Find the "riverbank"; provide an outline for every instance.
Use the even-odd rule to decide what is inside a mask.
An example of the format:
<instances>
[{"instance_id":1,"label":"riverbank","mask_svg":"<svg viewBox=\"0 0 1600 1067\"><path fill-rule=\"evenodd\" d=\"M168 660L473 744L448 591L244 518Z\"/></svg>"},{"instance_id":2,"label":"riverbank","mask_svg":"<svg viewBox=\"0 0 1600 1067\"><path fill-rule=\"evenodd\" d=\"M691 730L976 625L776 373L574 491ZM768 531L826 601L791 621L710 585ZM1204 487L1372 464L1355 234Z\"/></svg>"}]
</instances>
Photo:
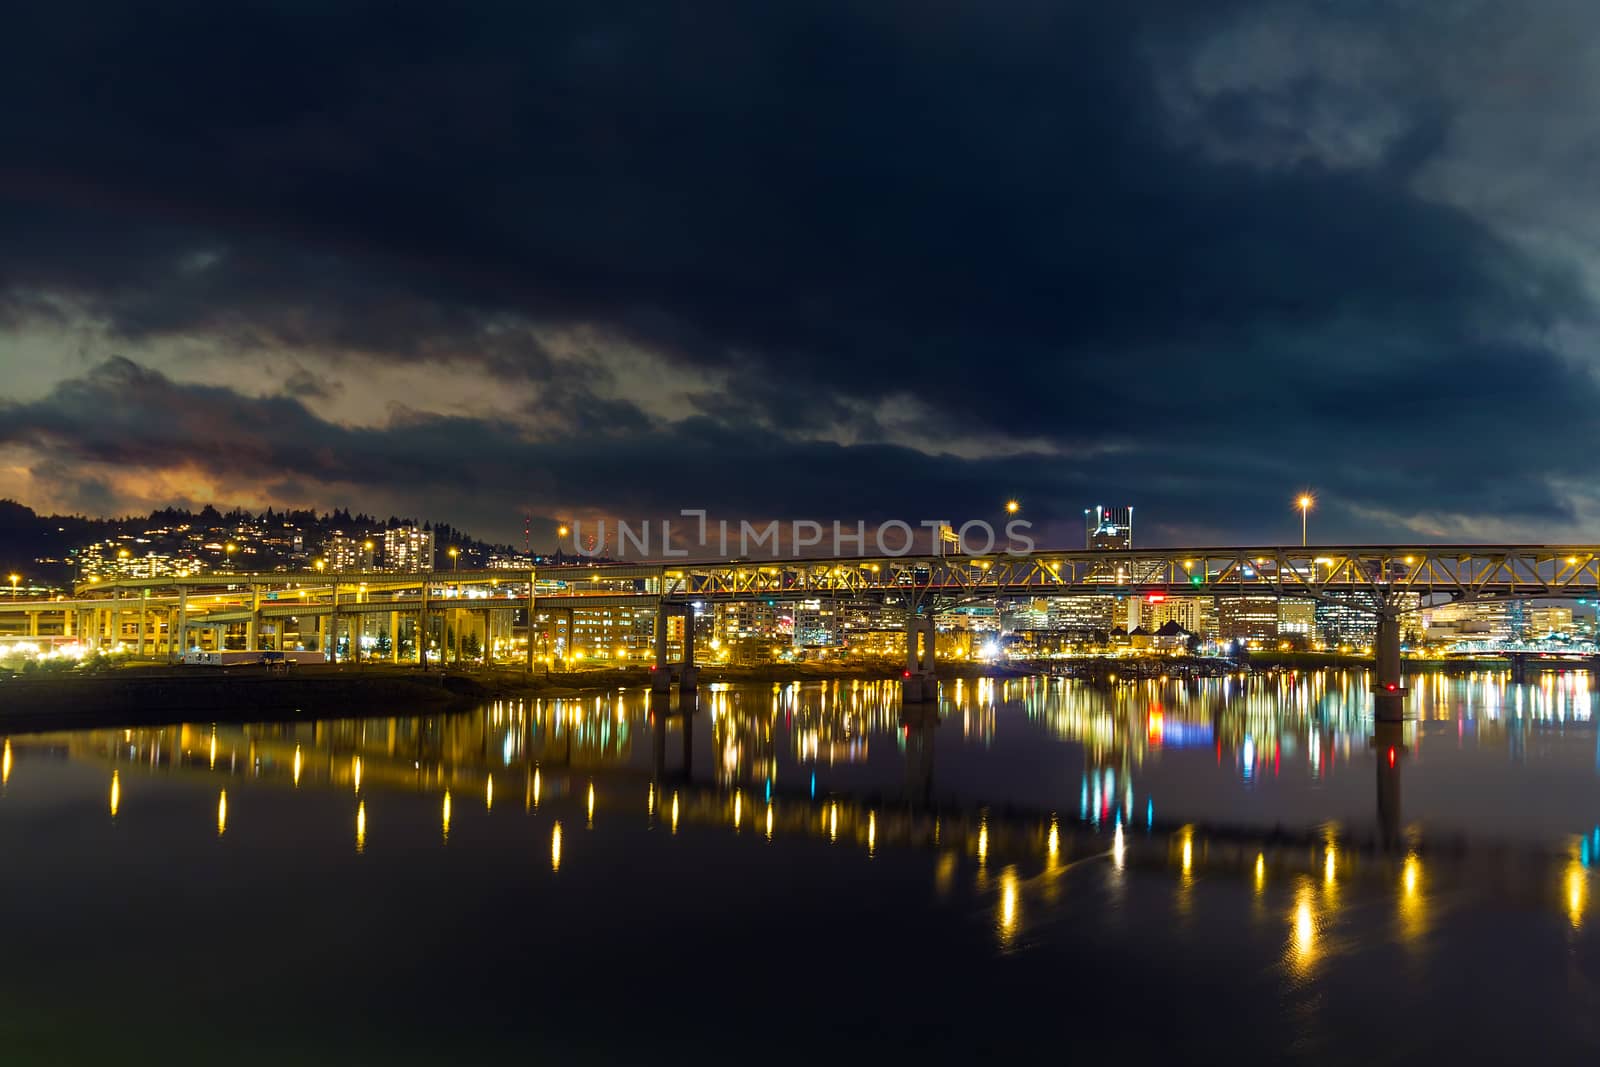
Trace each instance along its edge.
<instances>
[{"instance_id":1,"label":"riverbank","mask_svg":"<svg viewBox=\"0 0 1600 1067\"><path fill-rule=\"evenodd\" d=\"M258 718L320 719L389 713L408 714L460 711L491 699L567 697L649 685L649 670L643 666L528 675L516 670L422 670L386 665L299 665L283 671L251 665L224 668L184 666L130 666L90 673L56 672L17 675L0 682L0 732L17 733L73 728L151 725L188 717L230 723ZM702 668L699 683L779 683L842 680L889 680L899 678L902 670L887 662L870 664L789 664ZM1027 675L1027 669L969 663L940 664L940 676L947 679Z\"/></svg>"}]
</instances>

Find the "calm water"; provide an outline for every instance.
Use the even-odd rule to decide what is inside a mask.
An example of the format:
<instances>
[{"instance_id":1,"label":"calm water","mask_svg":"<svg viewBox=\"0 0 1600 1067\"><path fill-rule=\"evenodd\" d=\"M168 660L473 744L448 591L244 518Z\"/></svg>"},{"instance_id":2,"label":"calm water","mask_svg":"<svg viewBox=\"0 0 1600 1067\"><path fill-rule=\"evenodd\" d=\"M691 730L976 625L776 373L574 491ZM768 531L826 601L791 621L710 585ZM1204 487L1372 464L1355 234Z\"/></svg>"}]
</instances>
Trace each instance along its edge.
<instances>
[{"instance_id":1,"label":"calm water","mask_svg":"<svg viewBox=\"0 0 1600 1067\"><path fill-rule=\"evenodd\" d=\"M485 1063L565 1054L579 1062L856 1062L908 1056L939 1063L1002 1055L1180 1056L1210 1061L1400 1062L1452 1050L1478 1061L1600 1051L1600 947L1590 867L1600 853L1600 760L1590 679L1579 672L1512 687L1498 677L1419 680L1411 695L1418 722L1377 734L1359 673L1110 686L1047 679L947 684L939 712L902 713L893 683L726 687L703 692L692 715L638 693L493 706L463 715L76 732L8 738L0 790L0 1062Z\"/></svg>"}]
</instances>

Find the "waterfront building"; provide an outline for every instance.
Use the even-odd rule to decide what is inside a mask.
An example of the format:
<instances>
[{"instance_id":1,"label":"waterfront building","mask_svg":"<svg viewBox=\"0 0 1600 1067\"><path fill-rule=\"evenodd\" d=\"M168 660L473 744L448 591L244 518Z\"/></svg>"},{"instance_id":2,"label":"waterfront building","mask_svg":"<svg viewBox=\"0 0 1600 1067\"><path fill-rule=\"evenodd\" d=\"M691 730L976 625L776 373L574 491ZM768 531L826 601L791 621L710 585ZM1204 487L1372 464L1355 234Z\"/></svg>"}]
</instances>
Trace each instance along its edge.
<instances>
[{"instance_id":1,"label":"waterfront building","mask_svg":"<svg viewBox=\"0 0 1600 1067\"><path fill-rule=\"evenodd\" d=\"M1294 639L1309 643L1316 631L1316 600L1286 597L1279 600L1278 607L1278 634L1280 638Z\"/></svg>"},{"instance_id":2,"label":"waterfront building","mask_svg":"<svg viewBox=\"0 0 1600 1067\"><path fill-rule=\"evenodd\" d=\"M1574 634L1574 615L1571 607L1557 606L1539 606L1529 605L1525 611L1525 637L1530 640L1539 640L1553 635L1568 636Z\"/></svg>"},{"instance_id":3,"label":"waterfront building","mask_svg":"<svg viewBox=\"0 0 1600 1067\"><path fill-rule=\"evenodd\" d=\"M1240 640L1250 643L1276 643L1279 631L1279 617L1278 598L1270 595L1247 594L1216 597L1219 639L1226 642Z\"/></svg>"},{"instance_id":4,"label":"waterfront building","mask_svg":"<svg viewBox=\"0 0 1600 1067\"><path fill-rule=\"evenodd\" d=\"M1171 596L1155 593L1137 600L1138 612L1137 624L1153 632L1157 631L1169 621L1175 622L1190 634L1205 634L1212 625L1213 605L1211 597Z\"/></svg>"},{"instance_id":5,"label":"waterfront building","mask_svg":"<svg viewBox=\"0 0 1600 1067\"><path fill-rule=\"evenodd\" d=\"M1057 596L1048 598L1047 618L1049 630L1083 634L1109 632L1117 622L1115 617L1119 599L1113 594L1089 594L1091 595Z\"/></svg>"}]
</instances>

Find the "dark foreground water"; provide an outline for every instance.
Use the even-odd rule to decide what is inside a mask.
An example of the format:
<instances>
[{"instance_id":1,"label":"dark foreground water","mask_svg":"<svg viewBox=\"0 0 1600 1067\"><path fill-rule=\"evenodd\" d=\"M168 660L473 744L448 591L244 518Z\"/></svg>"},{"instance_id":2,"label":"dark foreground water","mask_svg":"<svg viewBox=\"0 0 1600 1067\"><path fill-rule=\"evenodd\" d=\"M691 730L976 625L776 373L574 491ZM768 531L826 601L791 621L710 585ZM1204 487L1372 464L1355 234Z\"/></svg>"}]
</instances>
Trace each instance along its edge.
<instances>
[{"instance_id":1,"label":"dark foreground water","mask_svg":"<svg viewBox=\"0 0 1600 1067\"><path fill-rule=\"evenodd\" d=\"M1413 1063L1425 1055L1499 1063L1600 1053L1600 948L1590 866L1600 851L1600 759L1588 677L1570 673L1518 688L1491 677L1424 682L1411 695L1418 723L1376 733L1360 674L1097 687L1055 680L947 684L940 713L902 712L892 683L742 687L704 692L690 717L637 693L489 707L467 715L238 726L208 724L18 736L6 740L0 794L0 1063L251 1063L754 1062L977 1062L999 1057Z\"/></svg>"}]
</instances>

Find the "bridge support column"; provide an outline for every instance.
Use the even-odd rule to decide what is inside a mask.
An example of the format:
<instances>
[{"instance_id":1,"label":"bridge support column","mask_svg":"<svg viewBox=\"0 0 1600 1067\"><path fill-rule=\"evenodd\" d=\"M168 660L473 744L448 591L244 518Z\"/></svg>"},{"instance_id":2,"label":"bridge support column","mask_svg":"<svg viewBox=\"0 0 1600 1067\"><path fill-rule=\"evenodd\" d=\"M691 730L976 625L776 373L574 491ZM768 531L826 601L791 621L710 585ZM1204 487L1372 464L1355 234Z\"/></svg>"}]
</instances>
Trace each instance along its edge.
<instances>
[{"instance_id":1,"label":"bridge support column","mask_svg":"<svg viewBox=\"0 0 1600 1067\"><path fill-rule=\"evenodd\" d=\"M684 605L683 662L680 673L680 695L692 695L697 688L698 674L695 658L695 630L696 614L693 602Z\"/></svg>"},{"instance_id":2,"label":"bridge support column","mask_svg":"<svg viewBox=\"0 0 1600 1067\"><path fill-rule=\"evenodd\" d=\"M399 635L400 615L399 611L391 611L389 615L388 630L388 638L390 642L390 662L398 664L399 660Z\"/></svg>"},{"instance_id":3,"label":"bridge support column","mask_svg":"<svg viewBox=\"0 0 1600 1067\"><path fill-rule=\"evenodd\" d=\"M668 616L667 605L663 602L658 605L654 629L655 656L654 663L650 673L651 691L657 693L670 693L671 673L667 661L667 626Z\"/></svg>"},{"instance_id":4,"label":"bridge support column","mask_svg":"<svg viewBox=\"0 0 1600 1067\"><path fill-rule=\"evenodd\" d=\"M187 588L180 588L177 621L177 632L175 646L175 658L181 660L188 651L188 627Z\"/></svg>"},{"instance_id":5,"label":"bridge support column","mask_svg":"<svg viewBox=\"0 0 1600 1067\"><path fill-rule=\"evenodd\" d=\"M922 703L937 700L935 630L932 615L919 615L909 612L906 619L906 641L907 667L904 673L902 703Z\"/></svg>"},{"instance_id":6,"label":"bridge support column","mask_svg":"<svg viewBox=\"0 0 1600 1067\"><path fill-rule=\"evenodd\" d=\"M425 577L421 585L420 602L415 637L421 669L425 671L427 667L430 623L429 616L429 580Z\"/></svg>"},{"instance_id":7,"label":"bridge support column","mask_svg":"<svg viewBox=\"0 0 1600 1067\"><path fill-rule=\"evenodd\" d=\"M1374 672L1373 683L1375 720L1397 722L1404 719L1406 691L1402 683L1400 648L1400 624L1398 616L1387 612L1378 618L1374 649Z\"/></svg>"},{"instance_id":8,"label":"bridge support column","mask_svg":"<svg viewBox=\"0 0 1600 1067\"><path fill-rule=\"evenodd\" d=\"M1512 684L1525 684L1527 680L1529 656L1513 653L1509 656L1510 674L1510 680Z\"/></svg>"},{"instance_id":9,"label":"bridge support column","mask_svg":"<svg viewBox=\"0 0 1600 1067\"><path fill-rule=\"evenodd\" d=\"M534 602L539 594L539 571L528 571L528 661L523 669L531 675L533 671L533 639L534 631L539 629L538 617L534 611Z\"/></svg>"}]
</instances>

